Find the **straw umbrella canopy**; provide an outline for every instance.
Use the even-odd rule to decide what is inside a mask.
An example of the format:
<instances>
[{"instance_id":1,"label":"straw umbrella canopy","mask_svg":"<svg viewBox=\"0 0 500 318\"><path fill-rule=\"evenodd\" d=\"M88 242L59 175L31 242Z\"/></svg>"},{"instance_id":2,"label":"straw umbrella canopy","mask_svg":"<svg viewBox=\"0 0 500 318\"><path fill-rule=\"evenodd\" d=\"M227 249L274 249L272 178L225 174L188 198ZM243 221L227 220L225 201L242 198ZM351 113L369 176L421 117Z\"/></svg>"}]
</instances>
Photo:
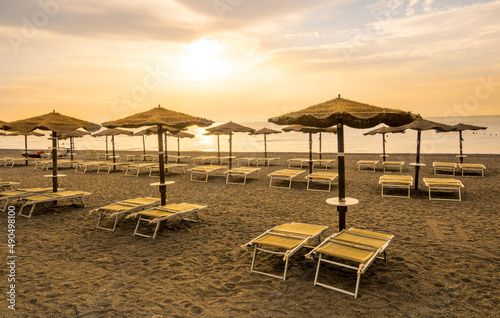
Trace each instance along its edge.
<instances>
[{"instance_id":1,"label":"straw umbrella canopy","mask_svg":"<svg viewBox=\"0 0 500 318\"><path fill-rule=\"evenodd\" d=\"M391 133L390 128L386 126L383 126L365 133L362 135L373 135L380 134L382 135L383 155L383 161L386 161L386 150L385 146L386 142L386 135L387 133ZM401 133L404 133L404 131L401 131Z\"/></svg>"},{"instance_id":2,"label":"straw umbrella canopy","mask_svg":"<svg viewBox=\"0 0 500 318\"><path fill-rule=\"evenodd\" d=\"M345 165L344 142L344 125L354 128L370 128L378 125L384 123L390 126L396 126L408 123L414 120L416 116L412 113L394 109L378 107L341 98L339 93L337 98L280 116L268 119L269 121L280 125L287 125L300 124L305 126L320 127L329 127L337 124L338 154L338 167L339 197L333 201L338 201L339 221L339 230L345 229L345 214L347 211L347 204L345 194Z\"/></svg>"},{"instance_id":3,"label":"straw umbrella canopy","mask_svg":"<svg viewBox=\"0 0 500 318\"><path fill-rule=\"evenodd\" d=\"M415 190L418 190L418 182L420 166L420 154L421 136L421 132L427 130L434 130L444 132L453 130L452 126L428 120L419 117L411 123L400 126L389 128L389 132L402 132L408 129L415 130L417 131L417 144L415 172Z\"/></svg>"},{"instance_id":4,"label":"straw umbrella canopy","mask_svg":"<svg viewBox=\"0 0 500 318\"><path fill-rule=\"evenodd\" d=\"M63 115L54 111L53 112L38 116L11 122L4 124L4 129L17 131L25 133L33 131L37 129L52 131L52 150L53 172L52 176L53 182L53 192L57 192L58 185L57 166L57 138L58 134L68 133L79 128L92 132L97 131L101 126L98 124Z\"/></svg>"},{"instance_id":5,"label":"straw umbrella canopy","mask_svg":"<svg viewBox=\"0 0 500 318\"><path fill-rule=\"evenodd\" d=\"M458 124L451 126L453 127L452 131L458 131L459 133L459 144L460 152L459 159L460 157L460 162L463 163L463 157L464 159L462 144L463 140L462 135L462 131L467 130L484 130L488 128L486 127L479 126L469 125L471 124L458 123Z\"/></svg>"},{"instance_id":6,"label":"straw umbrella canopy","mask_svg":"<svg viewBox=\"0 0 500 318\"><path fill-rule=\"evenodd\" d=\"M292 125L281 129L286 132L290 132L292 131L297 132L308 133L309 135L309 173L312 173L313 168L312 153L312 134L319 133L321 136L321 132L325 132L329 131L337 133L335 132L337 131L336 127L323 128L313 127L298 125ZM321 139L319 139L320 141L320 145L321 143ZM320 148L321 150L321 145Z\"/></svg>"},{"instance_id":7,"label":"straw umbrella canopy","mask_svg":"<svg viewBox=\"0 0 500 318\"><path fill-rule=\"evenodd\" d=\"M91 133L78 130L76 130L71 132L62 134L58 136L58 138L59 140L70 139L70 153L71 161L73 161L74 157L74 138L80 138L86 135L88 135Z\"/></svg>"},{"instance_id":8,"label":"straw umbrella canopy","mask_svg":"<svg viewBox=\"0 0 500 318\"><path fill-rule=\"evenodd\" d=\"M194 138L194 135L186 132L180 131L177 133L167 133L167 136L177 137L178 144L178 148L177 155L180 156L180 138Z\"/></svg>"},{"instance_id":9,"label":"straw umbrella canopy","mask_svg":"<svg viewBox=\"0 0 500 318\"><path fill-rule=\"evenodd\" d=\"M24 154L26 158L25 165L28 165L28 136L33 136L40 137L44 136L44 134L33 131L25 133L21 132L15 132L7 134L9 136L24 136L25 142L25 154Z\"/></svg>"},{"instance_id":10,"label":"straw umbrella canopy","mask_svg":"<svg viewBox=\"0 0 500 318\"><path fill-rule=\"evenodd\" d=\"M209 132L211 132L218 131L226 133L229 135L229 169L233 168L232 167L232 136L234 132L247 132L251 133L255 132L255 129L238 124L231 121L220 125L208 128L205 129Z\"/></svg>"},{"instance_id":11,"label":"straw umbrella canopy","mask_svg":"<svg viewBox=\"0 0 500 318\"><path fill-rule=\"evenodd\" d=\"M155 126L154 127L150 127L134 133L134 136L142 135L143 143L143 152L144 156L146 154L145 145L145 136L148 135L158 134L158 128L159 127ZM169 126L163 126L162 131L164 135L165 151L165 156L168 161L167 142L167 134L168 132L173 133L177 133L181 131L181 129L176 128Z\"/></svg>"},{"instance_id":12,"label":"straw umbrella canopy","mask_svg":"<svg viewBox=\"0 0 500 318\"><path fill-rule=\"evenodd\" d=\"M207 119L191 116L183 113L177 112L158 106L152 109L120 119L103 123L103 126L110 128L124 127L125 128L137 128L156 125L158 132L162 132L164 126L168 126L180 129L193 125L204 127L211 125L213 121ZM161 206L166 204L165 163L163 147L162 133L158 133L158 146L159 164L160 180L159 187L161 199Z\"/></svg>"},{"instance_id":13,"label":"straw umbrella canopy","mask_svg":"<svg viewBox=\"0 0 500 318\"><path fill-rule=\"evenodd\" d=\"M113 129L106 129L99 132L93 134L92 136L95 137L106 136L106 153L107 155L108 143L108 136L111 136L112 150L112 157L113 163L116 163L115 142L114 136L119 135L126 135L130 136L134 133L132 131L121 129L115 128ZM117 166L113 166L113 170L115 171Z\"/></svg>"},{"instance_id":14,"label":"straw umbrella canopy","mask_svg":"<svg viewBox=\"0 0 500 318\"><path fill-rule=\"evenodd\" d=\"M264 148L265 152L264 155L266 159L267 157L267 135L272 134L276 134L281 133L281 131L268 128L261 128L263 129L256 130L256 131L251 134L254 135L264 135Z\"/></svg>"}]
</instances>

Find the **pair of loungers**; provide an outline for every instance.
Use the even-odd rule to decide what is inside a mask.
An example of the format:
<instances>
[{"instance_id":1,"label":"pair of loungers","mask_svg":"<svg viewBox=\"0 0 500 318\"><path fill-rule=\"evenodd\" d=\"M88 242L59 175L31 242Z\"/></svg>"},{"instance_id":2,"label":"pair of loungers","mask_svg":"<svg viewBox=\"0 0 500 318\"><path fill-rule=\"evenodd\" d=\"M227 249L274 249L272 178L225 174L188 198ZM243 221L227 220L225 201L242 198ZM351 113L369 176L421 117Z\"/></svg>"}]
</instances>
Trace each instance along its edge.
<instances>
[{"instance_id":1,"label":"pair of loungers","mask_svg":"<svg viewBox=\"0 0 500 318\"><path fill-rule=\"evenodd\" d=\"M484 170L487 168L483 164L471 163L459 163L459 164L452 162L433 162L434 174L443 173L450 173L450 171L452 175L456 175L455 174L457 167L460 168L462 176L464 176L464 173L474 173L479 172L484 178Z\"/></svg>"},{"instance_id":2,"label":"pair of loungers","mask_svg":"<svg viewBox=\"0 0 500 318\"><path fill-rule=\"evenodd\" d=\"M384 173L388 170L392 170L394 169L401 173L405 163L404 161L383 161L382 164ZM361 160L357 162L358 170L358 171L365 170L367 170L364 168L369 168L370 171L375 171L376 167L379 162L378 160Z\"/></svg>"},{"instance_id":3,"label":"pair of loungers","mask_svg":"<svg viewBox=\"0 0 500 318\"><path fill-rule=\"evenodd\" d=\"M279 279L286 280L288 268L289 259L303 247L313 248L305 257L311 259L314 255L318 256L314 285L321 286L357 297L361 276L378 257L386 260L386 249L394 236L380 233L352 228L332 235L322 241L320 237L328 228L327 226L314 225L301 223L286 223L270 229L241 247L246 249L253 248L253 254L250 271ZM322 262L357 271L357 279L354 293L349 291L323 283L318 282L319 275ZM258 252L262 252L282 256L285 263L283 275L278 275L256 269L256 260Z\"/></svg>"},{"instance_id":4,"label":"pair of loungers","mask_svg":"<svg viewBox=\"0 0 500 318\"><path fill-rule=\"evenodd\" d=\"M243 158L238 158L238 166L243 165L245 162L248 167L249 165L254 164L258 167L260 163L261 164L266 165L269 167L272 162L279 162L280 158L278 157L265 158L253 157L247 157Z\"/></svg>"},{"instance_id":5,"label":"pair of loungers","mask_svg":"<svg viewBox=\"0 0 500 318\"><path fill-rule=\"evenodd\" d=\"M307 190L326 191L330 192L333 181L338 177L338 173L322 171L320 172L314 172L306 176L307 182ZM292 184L293 179L305 172L305 170L289 169L284 169L273 172L268 175L270 179L269 187L280 188L286 188L290 189ZM311 188L312 183L328 184L328 191L320 188ZM288 181L288 187L281 186L276 182L284 181Z\"/></svg>"},{"instance_id":6,"label":"pair of loungers","mask_svg":"<svg viewBox=\"0 0 500 318\"><path fill-rule=\"evenodd\" d=\"M424 183L428 188L429 200L438 200L461 201L461 189L465 187L460 180L448 178L423 178ZM406 175L384 175L379 178L379 183L381 186L381 195L391 197L405 197L410 198L411 189L414 181L412 176ZM458 193L458 198L439 197L431 196L437 192ZM406 189L406 195L398 194L394 189ZM386 189L392 191L388 193Z\"/></svg>"},{"instance_id":7,"label":"pair of loungers","mask_svg":"<svg viewBox=\"0 0 500 318\"><path fill-rule=\"evenodd\" d=\"M139 197L137 198L121 201L92 210L90 213L99 213L96 228L114 232L119 222L125 218L138 217L137 223L133 235L156 238L159 229L162 222L179 217L184 221L201 222L199 212L207 208L207 206L185 203L175 204L171 204L160 206L160 199L148 197ZM153 234L151 235L139 232L140 228L141 222L145 222L149 224L156 224ZM113 227L104 227L101 223L105 217L114 218ZM188 218L192 216L195 218Z\"/></svg>"}]
</instances>

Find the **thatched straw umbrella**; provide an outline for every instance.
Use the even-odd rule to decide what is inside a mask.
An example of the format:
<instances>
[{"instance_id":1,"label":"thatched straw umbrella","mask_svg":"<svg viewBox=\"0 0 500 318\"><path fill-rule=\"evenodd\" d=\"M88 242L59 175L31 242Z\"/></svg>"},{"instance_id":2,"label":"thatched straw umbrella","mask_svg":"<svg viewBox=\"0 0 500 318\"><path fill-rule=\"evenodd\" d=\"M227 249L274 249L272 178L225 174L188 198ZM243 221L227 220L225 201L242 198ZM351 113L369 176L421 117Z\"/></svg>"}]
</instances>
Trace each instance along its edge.
<instances>
[{"instance_id":1,"label":"thatched straw umbrella","mask_svg":"<svg viewBox=\"0 0 500 318\"><path fill-rule=\"evenodd\" d=\"M30 132L37 129L52 131L52 153L53 173L52 177L53 181L53 192L57 192L58 185L57 166L57 138L58 134L67 133L75 130L81 128L91 132L97 131L101 126L97 124L85 121L57 113L54 110L53 112L43 115L15 121L4 124L4 129L22 132Z\"/></svg>"},{"instance_id":2,"label":"thatched straw umbrella","mask_svg":"<svg viewBox=\"0 0 500 318\"><path fill-rule=\"evenodd\" d=\"M414 120L416 116L411 113L400 110L379 107L361 103L341 98L339 93L339 97L298 111L269 119L269 121L280 125L287 125L300 124L305 126L320 127L329 127L337 124L338 154L338 167L339 197L334 200L338 202L339 220L339 230L345 229L345 214L347 211L347 204L345 194L345 164L344 141L344 125L354 128L369 128L384 123L390 126L396 126L408 123Z\"/></svg>"},{"instance_id":3,"label":"thatched straw umbrella","mask_svg":"<svg viewBox=\"0 0 500 318\"><path fill-rule=\"evenodd\" d=\"M107 140L108 142L107 137L111 135L112 151L112 157L113 163L116 163L115 142L114 136L119 135L127 135L129 136L133 134L133 132L128 130L118 129L114 128L116 129L106 129L91 135L94 137L106 136L106 156L108 152L107 149L108 149ZM116 171L116 165L113 165L113 170Z\"/></svg>"},{"instance_id":4,"label":"thatched straw umbrella","mask_svg":"<svg viewBox=\"0 0 500 318\"><path fill-rule=\"evenodd\" d=\"M194 135L186 132L180 131L177 133L167 133L167 136L177 137L177 141L178 145L177 155L180 156L180 138L194 138Z\"/></svg>"},{"instance_id":5,"label":"thatched straw umbrella","mask_svg":"<svg viewBox=\"0 0 500 318\"><path fill-rule=\"evenodd\" d=\"M145 141L145 136L148 135L158 134L158 128L159 127L155 126L154 127L150 127L134 133L134 136L138 136L141 135L143 140L143 153L145 156L146 152ZM177 133L181 131L181 129L176 128L168 126L163 126L162 131L162 132L164 136L165 152L165 160L168 161L167 144L167 133Z\"/></svg>"},{"instance_id":6,"label":"thatched straw umbrella","mask_svg":"<svg viewBox=\"0 0 500 318\"><path fill-rule=\"evenodd\" d=\"M212 132L217 131L227 133L229 136L229 169L232 169L232 136L234 132L248 132L252 133L256 130L255 129L238 124L231 121L226 123L216 126L205 129L209 132Z\"/></svg>"},{"instance_id":7,"label":"thatched straw umbrella","mask_svg":"<svg viewBox=\"0 0 500 318\"><path fill-rule=\"evenodd\" d=\"M26 158L25 165L28 165L28 136L33 136L40 137L44 136L44 134L32 131L31 132L25 133L21 132L17 132L9 133L8 136L24 136L25 142L25 154L24 154Z\"/></svg>"},{"instance_id":8,"label":"thatched straw umbrella","mask_svg":"<svg viewBox=\"0 0 500 318\"><path fill-rule=\"evenodd\" d=\"M286 132L290 132L292 131L297 132L308 133L309 135L309 173L312 173L313 168L312 149L312 134L319 133L321 137L321 132L337 132L337 128L335 127L324 128L312 127L300 125L292 125L281 129ZM321 138L319 139L320 145L320 154L321 152Z\"/></svg>"},{"instance_id":9,"label":"thatched straw umbrella","mask_svg":"<svg viewBox=\"0 0 500 318\"><path fill-rule=\"evenodd\" d=\"M256 131L251 134L254 135L264 135L264 151L265 149L264 155L266 159L267 157L267 135L272 134L276 134L281 133L281 131L268 128L261 128L263 129L256 130Z\"/></svg>"},{"instance_id":10,"label":"thatched straw umbrella","mask_svg":"<svg viewBox=\"0 0 500 318\"><path fill-rule=\"evenodd\" d=\"M382 155L384 163L386 160L386 150L385 146L386 142L386 134L391 132L390 128L385 126L383 126L365 133L362 135L371 135L382 134L383 151L383 155ZM401 133L404 133L404 131L401 131Z\"/></svg>"},{"instance_id":11,"label":"thatched straw umbrella","mask_svg":"<svg viewBox=\"0 0 500 318\"><path fill-rule=\"evenodd\" d=\"M211 125L213 121L207 119L196 117L166 109L159 106L150 110L132 115L125 118L120 119L103 123L103 126L110 128L122 127L127 128L138 128L140 127L156 125L158 132L162 132L164 126L169 126L180 129L193 125L204 127ZM162 133L158 133L158 147L159 163L160 181L159 188L161 199L161 205L166 205L165 164L165 160L163 146Z\"/></svg>"},{"instance_id":12,"label":"thatched straw umbrella","mask_svg":"<svg viewBox=\"0 0 500 318\"><path fill-rule=\"evenodd\" d=\"M452 126L452 131L458 131L459 133L459 144L460 152L459 159L460 157L460 162L463 163L463 157L464 159L462 144L463 139L462 136L462 131L467 130L484 130L488 127L476 126L468 124L459 123L457 124Z\"/></svg>"},{"instance_id":13,"label":"thatched straw umbrella","mask_svg":"<svg viewBox=\"0 0 500 318\"><path fill-rule=\"evenodd\" d=\"M417 131L417 144L415 172L415 190L418 190L418 186L420 165L420 154L421 136L421 132L425 130L434 130L444 132L452 130L452 127L448 125L428 120L419 117L411 123L405 125L389 128L388 131L394 133L398 132L402 132L408 129L415 130Z\"/></svg>"},{"instance_id":14,"label":"thatched straw umbrella","mask_svg":"<svg viewBox=\"0 0 500 318\"><path fill-rule=\"evenodd\" d=\"M91 133L78 130L76 130L71 132L62 134L58 136L58 138L59 140L70 139L70 156L72 162L74 158L74 138L81 138L86 135L88 135Z\"/></svg>"}]
</instances>

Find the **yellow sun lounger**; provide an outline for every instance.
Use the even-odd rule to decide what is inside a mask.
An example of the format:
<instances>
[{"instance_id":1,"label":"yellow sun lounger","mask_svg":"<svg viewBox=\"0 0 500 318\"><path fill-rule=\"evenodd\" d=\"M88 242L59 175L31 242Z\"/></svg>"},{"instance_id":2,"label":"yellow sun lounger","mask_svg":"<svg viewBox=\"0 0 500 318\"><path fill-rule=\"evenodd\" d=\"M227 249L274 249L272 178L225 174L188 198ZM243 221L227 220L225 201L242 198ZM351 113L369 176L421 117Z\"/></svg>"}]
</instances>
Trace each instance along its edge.
<instances>
[{"instance_id":1,"label":"yellow sun lounger","mask_svg":"<svg viewBox=\"0 0 500 318\"><path fill-rule=\"evenodd\" d=\"M0 188L3 190L11 190L13 189L13 185L17 185L21 184L20 182L4 181L0 181Z\"/></svg>"},{"instance_id":2,"label":"yellow sun lounger","mask_svg":"<svg viewBox=\"0 0 500 318\"><path fill-rule=\"evenodd\" d=\"M128 165L126 170L125 175L131 176L135 176L137 177L141 171L141 170L145 170L150 171L150 168L156 166L158 166L158 163L140 163L136 164Z\"/></svg>"},{"instance_id":3,"label":"yellow sun lounger","mask_svg":"<svg viewBox=\"0 0 500 318\"><path fill-rule=\"evenodd\" d=\"M393 235L379 233L351 228L351 229L334 234L326 239L319 245L306 255L306 258L310 258L315 254L319 254L318 262L314 281L314 285L320 286L351 295L357 298L361 276L377 258L386 259L386 249L393 238ZM357 271L357 278L354 293L342 288L334 287L328 284L318 282L321 262L339 266Z\"/></svg>"},{"instance_id":4,"label":"yellow sun lounger","mask_svg":"<svg viewBox=\"0 0 500 318\"><path fill-rule=\"evenodd\" d=\"M288 189L290 189L292 184L292 179L305 172L305 170L286 169L282 169L271 173L267 176L271 177L269 187L280 188L284 188L286 187L275 186L271 185L273 184L273 180L288 180L289 184Z\"/></svg>"},{"instance_id":5,"label":"yellow sun lounger","mask_svg":"<svg viewBox=\"0 0 500 318\"><path fill-rule=\"evenodd\" d=\"M192 163L194 164L198 163L203 165L204 164L207 162L207 163L211 163L213 161L211 160L218 157L212 156L198 156L200 157L196 157L192 158Z\"/></svg>"},{"instance_id":6,"label":"yellow sun lounger","mask_svg":"<svg viewBox=\"0 0 500 318\"><path fill-rule=\"evenodd\" d=\"M199 212L207 208L207 206L185 203L181 203L179 204L171 204L154 208L144 211L134 213L127 216L127 218L132 217L139 216L139 218L133 235L137 235L145 237L151 237L155 240L162 221L167 221L172 218L180 217L181 220L193 222L202 222L199 216ZM157 223L153 235L149 235L138 232L140 226L141 220L150 223ZM189 219L184 216L191 215L196 217L196 219Z\"/></svg>"},{"instance_id":7,"label":"yellow sun lounger","mask_svg":"<svg viewBox=\"0 0 500 318\"><path fill-rule=\"evenodd\" d=\"M459 163L458 165L461 170L462 176L464 176L464 172L474 172L479 171L481 172L481 176L484 177L484 171L486 168L483 164L465 163Z\"/></svg>"},{"instance_id":8,"label":"yellow sun lounger","mask_svg":"<svg viewBox=\"0 0 500 318\"><path fill-rule=\"evenodd\" d=\"M337 159L317 159L313 161L313 165L315 168L317 164L319 167L323 167L324 164L325 169L328 169L329 164L333 164L336 160Z\"/></svg>"},{"instance_id":9,"label":"yellow sun lounger","mask_svg":"<svg viewBox=\"0 0 500 318\"><path fill-rule=\"evenodd\" d=\"M376 165L377 165L379 161L377 160L360 160L357 162L358 170L359 171L360 171L365 167L371 167L373 171L373 173L376 169Z\"/></svg>"},{"instance_id":10,"label":"yellow sun lounger","mask_svg":"<svg viewBox=\"0 0 500 318\"><path fill-rule=\"evenodd\" d=\"M288 162L288 168L291 168L292 164L300 164L300 168L303 168L304 165L308 166L310 161L314 162L316 160L310 160L307 158L292 158L287 160Z\"/></svg>"},{"instance_id":11,"label":"yellow sun lounger","mask_svg":"<svg viewBox=\"0 0 500 318\"><path fill-rule=\"evenodd\" d=\"M234 168L230 170L225 171L226 177L226 183L239 184L246 184L247 177L252 174L257 174L257 178L259 178L259 172L262 168L244 167L237 167L239 168ZM236 178L243 179L243 182L232 182L230 181L231 177Z\"/></svg>"},{"instance_id":12,"label":"yellow sun lounger","mask_svg":"<svg viewBox=\"0 0 500 318\"><path fill-rule=\"evenodd\" d=\"M182 162L183 158L184 160L185 158L188 163L189 161L190 156L184 155L179 155L181 156L175 155L168 155L168 162L172 162L177 163Z\"/></svg>"},{"instance_id":13,"label":"yellow sun lounger","mask_svg":"<svg viewBox=\"0 0 500 318\"><path fill-rule=\"evenodd\" d=\"M188 164L172 163L167 163L169 164L165 164L164 167L167 172L173 172L173 170L177 168L182 169L182 173L186 173L185 167L186 169L187 165ZM152 166L151 166L147 169L149 169L149 176L151 177L154 171L155 172L159 172L159 165L157 164Z\"/></svg>"},{"instance_id":14,"label":"yellow sun lounger","mask_svg":"<svg viewBox=\"0 0 500 318\"><path fill-rule=\"evenodd\" d=\"M80 200L82 205L85 207L84 196L90 195L92 193L80 191L61 191L59 192L54 192L46 194L36 195L22 198L23 202L18 215L26 217L31 218L33 212L37 204L42 203L48 202L52 202L66 199L71 200L76 205L76 200ZM32 206L30 211L27 215L22 213L25 207L30 205Z\"/></svg>"},{"instance_id":15,"label":"yellow sun lounger","mask_svg":"<svg viewBox=\"0 0 500 318\"><path fill-rule=\"evenodd\" d=\"M429 194L429 200L440 200L457 201L461 201L461 188L465 188L462 182L456 179L440 178L424 178L423 180L425 184L428 188ZM433 199L431 195L433 190L436 192L451 192L458 191L458 199L434 198Z\"/></svg>"},{"instance_id":16,"label":"yellow sun lounger","mask_svg":"<svg viewBox=\"0 0 500 318\"><path fill-rule=\"evenodd\" d=\"M271 163L276 161L277 163L275 164L278 164L280 159L282 159L279 157L273 157L269 158L254 158L253 162L255 162L258 167L261 163L268 166L269 167Z\"/></svg>"},{"instance_id":17,"label":"yellow sun lounger","mask_svg":"<svg viewBox=\"0 0 500 318\"><path fill-rule=\"evenodd\" d=\"M383 161L382 164L384 168L384 172L386 172L386 169L399 169L399 172L402 172L402 169L405 163L404 161Z\"/></svg>"},{"instance_id":18,"label":"yellow sun lounger","mask_svg":"<svg viewBox=\"0 0 500 318\"><path fill-rule=\"evenodd\" d=\"M253 247L253 255L250 272L253 272L272 277L286 280L289 260L295 253L303 247L308 247L312 248L312 242L316 240L316 244L321 241L320 237L323 232L329 228L326 226L315 225L300 223L287 223L275 227L265 232L254 239L243 245L241 247L245 249ZM282 256L285 262L285 266L283 275L277 275L255 269L256 257L258 251Z\"/></svg>"},{"instance_id":19,"label":"yellow sun lounger","mask_svg":"<svg viewBox=\"0 0 500 318\"><path fill-rule=\"evenodd\" d=\"M405 197L401 195L392 195L384 194L384 188L403 188L408 190L407 198L410 198L411 187L413 186L413 177L408 175L382 175L379 180L379 184L381 184L381 195L391 197Z\"/></svg>"},{"instance_id":20,"label":"yellow sun lounger","mask_svg":"<svg viewBox=\"0 0 500 318\"><path fill-rule=\"evenodd\" d=\"M326 191L330 192L333 181L338 177L338 173L330 172L315 172L305 177L307 180L307 190L322 191ZM310 188L310 183L314 183L315 182L317 183L328 184L328 190L318 189L314 189Z\"/></svg>"},{"instance_id":21,"label":"yellow sun lounger","mask_svg":"<svg viewBox=\"0 0 500 318\"><path fill-rule=\"evenodd\" d=\"M48 188L34 188L18 189L14 189L3 192L0 193L0 201L6 200L5 204L3 208L3 212L5 212L11 202L15 201L27 196L32 196L38 194L46 193L52 191L52 187Z\"/></svg>"},{"instance_id":22,"label":"yellow sun lounger","mask_svg":"<svg viewBox=\"0 0 500 318\"><path fill-rule=\"evenodd\" d=\"M222 170L226 169L226 166L212 165L208 165L210 166L200 166L194 167L188 170L191 172L190 181L203 182L207 182L208 180L209 175L218 171L218 170ZM193 179L194 174L195 175L201 175L205 177L205 180L201 179Z\"/></svg>"},{"instance_id":23,"label":"yellow sun lounger","mask_svg":"<svg viewBox=\"0 0 500 318\"><path fill-rule=\"evenodd\" d=\"M96 227L96 229L101 229L110 231L114 232L118 223L128 214L134 212L140 211L151 208L157 206L161 203L161 200L157 198L147 197L137 197L139 198L130 199L118 202L102 207L91 210L89 214L95 213L99 212L99 215ZM115 218L114 224L112 228L100 226L101 221L106 217L111 218Z\"/></svg>"},{"instance_id":24,"label":"yellow sun lounger","mask_svg":"<svg viewBox=\"0 0 500 318\"><path fill-rule=\"evenodd\" d=\"M89 161L87 162L80 162L76 165L75 172L76 173L86 173L89 167L97 167L98 170L101 164L105 164L108 162L102 161Z\"/></svg>"},{"instance_id":25,"label":"yellow sun lounger","mask_svg":"<svg viewBox=\"0 0 500 318\"><path fill-rule=\"evenodd\" d=\"M98 166L97 172L98 174L101 170L102 169L106 169L107 167L107 173L109 174L111 170L111 168L118 167L126 166L129 164L126 162L115 162L109 161L111 162L103 162L98 164L97 166Z\"/></svg>"},{"instance_id":26,"label":"yellow sun lounger","mask_svg":"<svg viewBox=\"0 0 500 318\"><path fill-rule=\"evenodd\" d=\"M457 167L457 164L453 162L433 162L434 172L435 176L439 171L443 172L444 171L451 171L453 175L455 175L455 171Z\"/></svg>"}]
</instances>

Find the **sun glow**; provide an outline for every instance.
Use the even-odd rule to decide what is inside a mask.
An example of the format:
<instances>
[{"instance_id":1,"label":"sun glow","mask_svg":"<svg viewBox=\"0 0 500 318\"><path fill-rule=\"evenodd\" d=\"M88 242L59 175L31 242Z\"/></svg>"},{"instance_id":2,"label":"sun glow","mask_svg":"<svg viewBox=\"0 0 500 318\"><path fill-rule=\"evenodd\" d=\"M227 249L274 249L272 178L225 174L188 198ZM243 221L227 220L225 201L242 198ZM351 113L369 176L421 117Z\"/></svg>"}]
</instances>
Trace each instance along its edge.
<instances>
[{"instance_id":1,"label":"sun glow","mask_svg":"<svg viewBox=\"0 0 500 318\"><path fill-rule=\"evenodd\" d=\"M188 47L188 54L185 63L185 71L187 76L191 79L216 79L221 78L229 74L231 69L228 62L223 57L223 46L218 42L214 40L202 39L192 43Z\"/></svg>"}]
</instances>

